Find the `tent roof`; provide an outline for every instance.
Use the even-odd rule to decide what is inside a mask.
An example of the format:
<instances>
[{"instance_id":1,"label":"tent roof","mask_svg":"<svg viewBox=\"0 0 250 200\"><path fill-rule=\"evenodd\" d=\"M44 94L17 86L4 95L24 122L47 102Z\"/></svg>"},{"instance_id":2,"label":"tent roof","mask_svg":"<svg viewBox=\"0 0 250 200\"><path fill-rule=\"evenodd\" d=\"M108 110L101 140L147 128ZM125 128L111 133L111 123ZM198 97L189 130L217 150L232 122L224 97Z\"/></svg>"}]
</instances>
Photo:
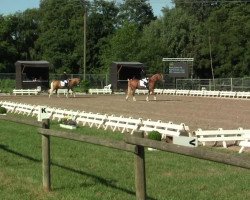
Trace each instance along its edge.
<instances>
[{"instance_id":1,"label":"tent roof","mask_svg":"<svg viewBox=\"0 0 250 200\"><path fill-rule=\"evenodd\" d=\"M115 61L112 63L116 64L125 65L143 65L143 63L137 62L121 62Z\"/></svg>"},{"instance_id":2,"label":"tent roof","mask_svg":"<svg viewBox=\"0 0 250 200\"><path fill-rule=\"evenodd\" d=\"M51 64L47 61L18 61L15 63L24 64L35 64L33 65L40 64L38 65L44 64L48 65Z\"/></svg>"}]
</instances>

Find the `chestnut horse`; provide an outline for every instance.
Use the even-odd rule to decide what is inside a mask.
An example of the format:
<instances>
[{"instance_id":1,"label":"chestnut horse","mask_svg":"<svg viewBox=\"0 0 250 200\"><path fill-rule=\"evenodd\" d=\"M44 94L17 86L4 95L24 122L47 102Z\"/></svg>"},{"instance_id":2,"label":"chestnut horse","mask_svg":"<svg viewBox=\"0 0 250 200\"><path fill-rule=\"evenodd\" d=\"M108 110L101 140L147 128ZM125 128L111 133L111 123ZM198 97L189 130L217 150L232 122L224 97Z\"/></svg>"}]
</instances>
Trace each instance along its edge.
<instances>
[{"instance_id":1,"label":"chestnut horse","mask_svg":"<svg viewBox=\"0 0 250 200\"><path fill-rule=\"evenodd\" d=\"M149 78L148 83L148 93L146 99L146 101L149 101L149 94L154 95L154 100L156 100L156 96L154 92L155 86L158 81L164 81L164 77L163 74L159 73L157 74L155 74ZM140 85L140 80L136 79L128 79L128 89L126 99L127 101L130 95L131 96L133 97L133 101L136 101L135 96L134 97L136 89L141 88Z\"/></svg>"},{"instance_id":2,"label":"chestnut horse","mask_svg":"<svg viewBox=\"0 0 250 200\"><path fill-rule=\"evenodd\" d=\"M74 95L75 98L75 92L74 94L73 88L78 85L79 85L80 81L81 81L80 78L72 78L74 79L69 79L68 81L68 85L69 86L65 87L61 85L61 81L59 80L53 80L51 83L51 87L49 91L49 98L53 93L53 91L56 91L57 96L59 97L59 94L57 94L58 89L66 88L67 90L66 98L67 97L68 99L69 90L71 90Z\"/></svg>"}]
</instances>

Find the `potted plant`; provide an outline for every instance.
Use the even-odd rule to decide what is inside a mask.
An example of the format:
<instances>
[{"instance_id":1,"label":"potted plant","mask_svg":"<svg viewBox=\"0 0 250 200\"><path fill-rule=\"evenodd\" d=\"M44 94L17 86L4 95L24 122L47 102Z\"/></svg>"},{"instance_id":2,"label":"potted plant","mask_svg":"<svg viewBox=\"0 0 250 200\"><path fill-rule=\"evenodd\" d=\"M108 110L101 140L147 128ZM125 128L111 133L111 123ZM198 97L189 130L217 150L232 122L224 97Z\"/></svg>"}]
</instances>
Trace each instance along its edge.
<instances>
[{"instance_id":1,"label":"potted plant","mask_svg":"<svg viewBox=\"0 0 250 200\"><path fill-rule=\"evenodd\" d=\"M76 129L77 128L77 124L76 121L69 117L66 117L60 120L60 127L68 129Z\"/></svg>"},{"instance_id":2,"label":"potted plant","mask_svg":"<svg viewBox=\"0 0 250 200\"><path fill-rule=\"evenodd\" d=\"M148 139L159 141L161 141L161 139L162 135L157 131L152 131L148 133ZM152 151L157 149L151 148L149 146L148 150Z\"/></svg>"},{"instance_id":3,"label":"potted plant","mask_svg":"<svg viewBox=\"0 0 250 200\"><path fill-rule=\"evenodd\" d=\"M7 109L1 106L3 105L0 105L0 106L0 115L6 115L7 111Z\"/></svg>"}]
</instances>

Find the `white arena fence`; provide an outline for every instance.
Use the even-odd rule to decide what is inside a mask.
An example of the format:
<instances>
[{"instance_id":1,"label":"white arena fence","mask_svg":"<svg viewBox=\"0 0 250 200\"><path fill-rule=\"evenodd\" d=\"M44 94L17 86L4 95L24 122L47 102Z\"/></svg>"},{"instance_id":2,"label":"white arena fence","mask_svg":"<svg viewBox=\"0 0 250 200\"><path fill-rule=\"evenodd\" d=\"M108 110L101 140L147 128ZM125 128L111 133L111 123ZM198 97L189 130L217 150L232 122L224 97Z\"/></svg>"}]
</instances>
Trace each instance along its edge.
<instances>
[{"instance_id":1,"label":"white arena fence","mask_svg":"<svg viewBox=\"0 0 250 200\"><path fill-rule=\"evenodd\" d=\"M199 130L195 131L195 135L197 136L199 143L200 141L203 145L204 147L206 144L206 142L215 142L214 146L215 145L219 142L222 142L223 147L226 148L227 148L227 142L231 142L233 141L236 145L238 141L240 141L244 140L247 135L250 135L250 130L248 129L239 128L235 130L224 130L221 128L217 129L219 130L207 130L197 129Z\"/></svg>"},{"instance_id":2,"label":"white arena fence","mask_svg":"<svg viewBox=\"0 0 250 200\"><path fill-rule=\"evenodd\" d=\"M34 95L39 95L37 94L41 91L37 89L14 89L13 92L14 95L29 95L33 94Z\"/></svg>"},{"instance_id":3,"label":"white arena fence","mask_svg":"<svg viewBox=\"0 0 250 200\"><path fill-rule=\"evenodd\" d=\"M65 118L69 118L76 121L78 125L100 128L102 128L105 130L109 129L113 131L119 131L123 133L128 132L132 134L135 130L143 131L147 134L152 131L157 131L161 134L163 139L167 137L189 136L193 136L193 135L197 138L198 142L204 145L209 142L215 142L215 144L222 142L224 148L227 148L227 142L233 142L236 146L238 142L241 147L239 153L243 152L245 147L250 147L250 129L245 129L241 128L234 130L223 130L221 127L217 130L205 130L199 129L192 134L188 127L183 123L179 124L175 124L172 122L153 121L149 119L145 120L141 118L135 119L131 117L127 117L111 115L96 113L81 111L68 110L54 107L46 107L46 110L50 119L59 121ZM7 112L26 115L29 116L38 116L38 112L39 106L12 102L6 101L0 101L0 105L6 108Z\"/></svg>"},{"instance_id":4,"label":"white arena fence","mask_svg":"<svg viewBox=\"0 0 250 200\"><path fill-rule=\"evenodd\" d=\"M132 134L136 130L142 131L149 132L154 130L160 132L162 134L162 138L169 136L170 137L182 135L189 135L189 128L183 124L178 125L171 122L165 123L158 121L144 120L140 118L139 119L135 119L131 117L116 116L112 115L102 114L89 112L68 110L59 108L51 107L46 107L46 111L50 119L59 121L65 118L69 118L76 121L78 125L86 126L87 125L91 127L104 128L105 130L110 129L113 131L121 131L122 133L129 132ZM0 105L1 105L7 109L7 112L18 114L21 114L29 116L38 116L38 112L39 106L5 101L0 101Z\"/></svg>"},{"instance_id":5,"label":"white arena fence","mask_svg":"<svg viewBox=\"0 0 250 200\"><path fill-rule=\"evenodd\" d=\"M161 89L157 88L154 90L155 94L173 95L182 96L187 96L208 97L227 98L246 99L250 99L250 92L238 91L239 92L233 91L226 91L206 90L188 90L168 89ZM14 95L36 95L40 94L41 90L37 89L14 89L13 92ZM89 94L112 94L111 83L103 88L90 88L89 90ZM149 93L147 89L136 89L135 93L140 95L141 94L145 95ZM66 95L67 93L67 89L59 89L57 94L62 94ZM72 94L72 92L70 89L69 93Z\"/></svg>"},{"instance_id":6,"label":"white arena fence","mask_svg":"<svg viewBox=\"0 0 250 200\"><path fill-rule=\"evenodd\" d=\"M111 85L110 83L109 85L103 86L105 87L101 89L97 88L90 88L89 91L90 94L112 94Z\"/></svg>"},{"instance_id":7,"label":"white arena fence","mask_svg":"<svg viewBox=\"0 0 250 200\"><path fill-rule=\"evenodd\" d=\"M15 89L12 91L13 95L17 96L15 95L38 95L41 91L41 89ZM66 95L68 91L68 89L58 89L57 94L62 94ZM69 90L69 94L72 94L72 90ZM52 92L54 93L57 91Z\"/></svg>"},{"instance_id":8,"label":"white arena fence","mask_svg":"<svg viewBox=\"0 0 250 200\"><path fill-rule=\"evenodd\" d=\"M193 96L208 97L226 98L232 98L245 99L249 99L250 97L250 92L244 92L226 91L221 91L203 90L184 90L168 89L164 89L162 93L162 94L169 95L189 96Z\"/></svg>"}]
</instances>

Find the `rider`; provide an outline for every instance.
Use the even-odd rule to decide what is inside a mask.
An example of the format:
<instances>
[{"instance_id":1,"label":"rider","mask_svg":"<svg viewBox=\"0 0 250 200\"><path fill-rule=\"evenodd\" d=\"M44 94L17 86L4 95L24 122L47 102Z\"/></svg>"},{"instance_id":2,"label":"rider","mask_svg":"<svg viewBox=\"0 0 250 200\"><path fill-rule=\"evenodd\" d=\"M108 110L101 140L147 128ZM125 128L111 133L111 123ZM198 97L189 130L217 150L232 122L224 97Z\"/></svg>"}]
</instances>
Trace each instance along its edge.
<instances>
[{"instance_id":1,"label":"rider","mask_svg":"<svg viewBox=\"0 0 250 200\"><path fill-rule=\"evenodd\" d=\"M64 71L62 77L61 78L65 85L66 88L68 85L68 76L66 72L67 71Z\"/></svg>"},{"instance_id":2,"label":"rider","mask_svg":"<svg viewBox=\"0 0 250 200\"><path fill-rule=\"evenodd\" d=\"M146 77L146 73L143 67L141 67L141 73L140 71L141 79L145 87L148 88L148 78Z\"/></svg>"}]
</instances>

